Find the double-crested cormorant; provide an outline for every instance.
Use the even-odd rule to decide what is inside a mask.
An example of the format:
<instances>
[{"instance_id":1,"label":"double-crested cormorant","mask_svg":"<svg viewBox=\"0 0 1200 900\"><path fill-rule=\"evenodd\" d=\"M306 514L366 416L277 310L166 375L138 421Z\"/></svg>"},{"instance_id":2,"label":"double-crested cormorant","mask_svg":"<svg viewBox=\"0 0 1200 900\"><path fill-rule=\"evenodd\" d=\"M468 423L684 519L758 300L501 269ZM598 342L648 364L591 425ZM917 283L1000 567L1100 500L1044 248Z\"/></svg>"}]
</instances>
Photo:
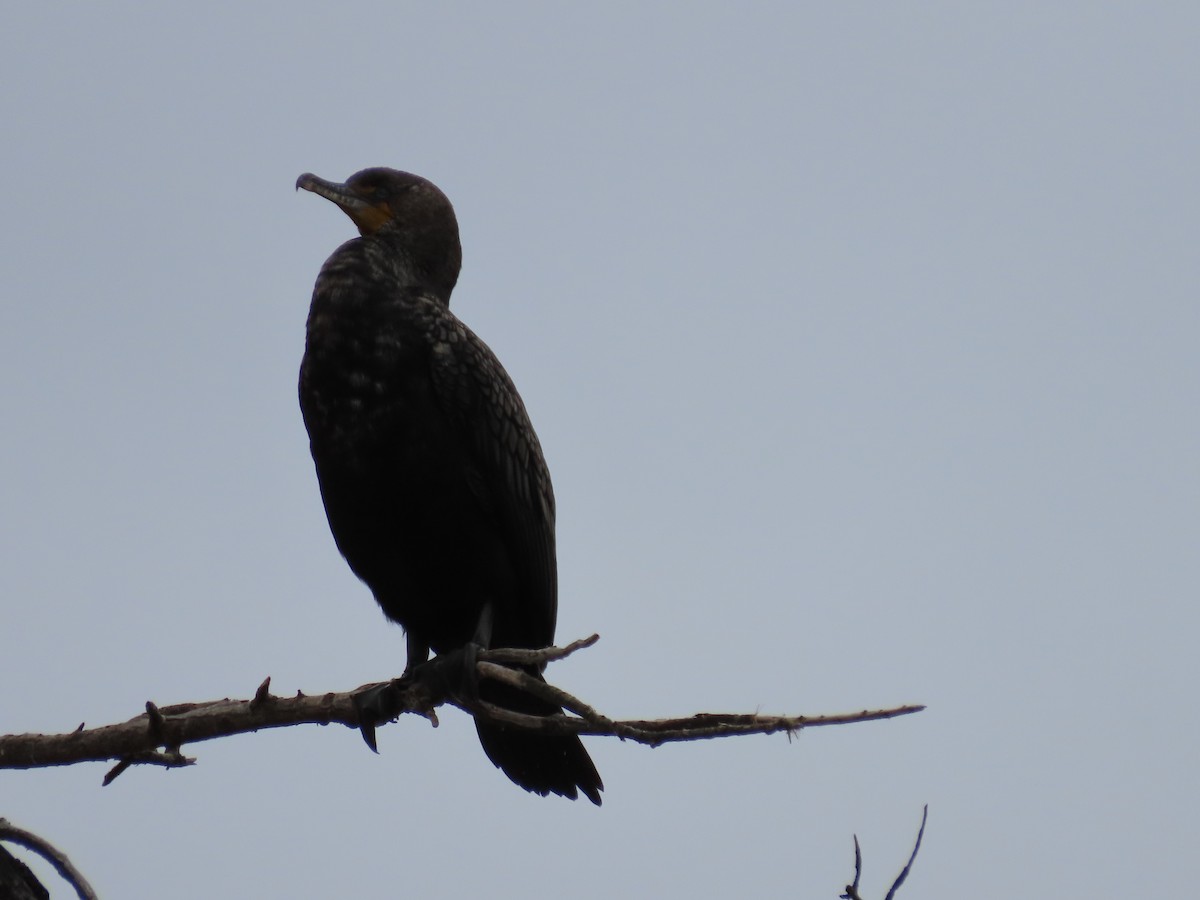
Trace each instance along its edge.
<instances>
[{"instance_id":1,"label":"double-crested cormorant","mask_svg":"<svg viewBox=\"0 0 1200 900\"><path fill-rule=\"evenodd\" d=\"M334 541L356 575L368 585L386 615L407 630L409 672L427 660L430 649L441 655L471 645L538 649L553 644L557 603L554 499L550 478L536 434L511 379L490 349L448 309L462 262L455 212L445 194L424 178L387 168L370 168L339 185L304 173L296 186L331 200L349 216L362 234L339 247L322 267L313 292L299 384L300 404ZM548 736L477 721L479 738L489 758L516 783L531 792L576 798L578 790L599 805L602 781L578 737ZM546 715L562 711L487 680L477 685L482 698L521 712Z\"/></svg>"}]
</instances>

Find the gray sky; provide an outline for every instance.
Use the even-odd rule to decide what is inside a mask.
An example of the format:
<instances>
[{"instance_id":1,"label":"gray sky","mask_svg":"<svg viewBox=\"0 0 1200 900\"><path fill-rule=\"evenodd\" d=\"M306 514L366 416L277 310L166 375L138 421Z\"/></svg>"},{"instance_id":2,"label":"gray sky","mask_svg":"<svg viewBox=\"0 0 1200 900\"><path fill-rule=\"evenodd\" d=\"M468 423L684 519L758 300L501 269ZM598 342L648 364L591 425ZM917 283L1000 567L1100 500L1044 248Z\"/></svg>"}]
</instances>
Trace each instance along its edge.
<instances>
[{"instance_id":1,"label":"gray sky","mask_svg":"<svg viewBox=\"0 0 1200 900\"><path fill-rule=\"evenodd\" d=\"M308 299L319 264L353 229L332 205L291 189L303 170L338 180L369 164L410 169L439 183L458 208L466 263L453 306L509 367L540 433L559 496L560 639L600 632L600 644L550 674L613 717L755 710L815 714L922 701L929 711L900 721L657 749L589 741L607 786L604 808L525 795L486 762L466 717L448 710L436 731L415 718L381 730L378 758L348 729L291 729L191 747L200 765L184 771L132 770L102 790L103 765L0 775L0 813L62 846L105 897L519 897L567 884L573 896L836 896L852 874L852 833L865 845L864 896L880 896L909 852L923 803L931 804L926 842L902 897L1167 896L1194 890L1198 740L1195 707L1200 476L1198 8L1186 4L1004 3L759 5L347 4L13 6L0 35L3 327L0 331L0 593L7 607L0 674L4 732L56 731L123 720L156 703L248 696L266 674L279 692L341 690L401 671L405 644L337 554L325 523L294 393Z\"/></svg>"}]
</instances>

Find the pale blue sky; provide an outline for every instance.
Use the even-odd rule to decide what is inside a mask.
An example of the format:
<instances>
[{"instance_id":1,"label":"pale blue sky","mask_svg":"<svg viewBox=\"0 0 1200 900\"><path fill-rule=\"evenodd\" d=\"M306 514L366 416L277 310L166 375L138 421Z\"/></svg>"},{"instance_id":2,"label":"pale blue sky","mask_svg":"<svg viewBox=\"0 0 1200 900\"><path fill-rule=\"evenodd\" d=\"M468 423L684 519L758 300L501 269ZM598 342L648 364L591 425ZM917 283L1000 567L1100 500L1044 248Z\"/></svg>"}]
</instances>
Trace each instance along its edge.
<instances>
[{"instance_id":1,"label":"pale blue sky","mask_svg":"<svg viewBox=\"0 0 1200 900\"><path fill-rule=\"evenodd\" d=\"M0 36L3 327L0 331L0 594L6 604L0 732L55 731L122 720L156 703L249 695L266 674L279 692L344 689L401 671L405 644L338 556L325 524L294 394L308 298L319 265L353 228L332 206L291 188L303 170L338 180L369 164L411 169L439 183L458 209L466 259L453 307L495 350L518 383L543 442L558 492L562 640L600 631L602 642L551 675L613 717L753 710L814 714L921 701L929 711L901 721L658 749L589 741L607 786L604 808L524 795L486 762L466 717L447 711L437 731L414 719L381 731L378 758L348 729L292 729L191 747L200 765L184 771L135 770L101 790L102 765L0 775L0 814L60 844L105 897L520 897L566 882L573 896L836 896L852 874L852 833L865 844L864 896L880 896L909 852L923 803L931 805L925 845L901 897L1168 896L1194 889L1199 733L1193 719L1200 574L1200 237L1199 10L1184 4L679 4L208 4L194 7L24 4L9 11Z\"/></svg>"}]
</instances>

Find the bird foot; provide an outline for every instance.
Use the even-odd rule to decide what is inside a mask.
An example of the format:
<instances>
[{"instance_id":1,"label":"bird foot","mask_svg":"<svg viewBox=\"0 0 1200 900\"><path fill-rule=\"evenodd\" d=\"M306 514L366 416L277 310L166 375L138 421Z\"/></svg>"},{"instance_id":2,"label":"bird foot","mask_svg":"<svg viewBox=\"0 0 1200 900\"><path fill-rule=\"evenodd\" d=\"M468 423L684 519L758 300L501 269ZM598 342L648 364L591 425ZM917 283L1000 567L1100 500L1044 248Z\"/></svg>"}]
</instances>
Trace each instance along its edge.
<instances>
[{"instance_id":1,"label":"bird foot","mask_svg":"<svg viewBox=\"0 0 1200 900\"><path fill-rule=\"evenodd\" d=\"M479 701L479 680L477 666L478 654L483 649L478 643L470 642L460 648L440 654L410 671L404 676L413 678L435 696L448 697L459 703L471 705Z\"/></svg>"},{"instance_id":2,"label":"bird foot","mask_svg":"<svg viewBox=\"0 0 1200 900\"><path fill-rule=\"evenodd\" d=\"M365 689L353 696L352 702L357 714L359 729L364 741L373 752L378 753L375 731L377 726L396 719L405 707L403 702L402 691L396 680Z\"/></svg>"},{"instance_id":3,"label":"bird foot","mask_svg":"<svg viewBox=\"0 0 1200 900\"><path fill-rule=\"evenodd\" d=\"M400 714L411 709L405 694L416 684L430 697L449 698L462 705L471 706L479 701L479 679L476 665L481 646L472 642L415 666L407 668L401 678L362 690L352 698L363 740L372 751L378 753L376 727L396 719Z\"/></svg>"}]
</instances>

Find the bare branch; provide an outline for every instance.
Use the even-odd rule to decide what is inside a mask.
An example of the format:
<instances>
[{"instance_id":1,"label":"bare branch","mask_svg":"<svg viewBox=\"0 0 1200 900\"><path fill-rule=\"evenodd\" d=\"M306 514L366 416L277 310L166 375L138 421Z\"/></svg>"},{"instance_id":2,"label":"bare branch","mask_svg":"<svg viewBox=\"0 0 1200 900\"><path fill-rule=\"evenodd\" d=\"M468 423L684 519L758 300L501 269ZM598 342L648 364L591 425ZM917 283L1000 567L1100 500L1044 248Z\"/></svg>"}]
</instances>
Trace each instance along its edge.
<instances>
[{"instance_id":1,"label":"bare branch","mask_svg":"<svg viewBox=\"0 0 1200 900\"><path fill-rule=\"evenodd\" d=\"M76 891L81 900L97 900L97 895L82 874L76 869L67 856L41 837L11 824L7 819L0 818L0 841L8 841L25 847L46 859L55 869Z\"/></svg>"},{"instance_id":2,"label":"bare branch","mask_svg":"<svg viewBox=\"0 0 1200 900\"><path fill-rule=\"evenodd\" d=\"M927 819L928 805L926 804L923 809L922 819L917 838L911 854L905 866L893 883L884 900L893 900L897 891L907 877L921 845ZM842 900L862 900L858 890L862 869L862 860L859 842L855 834L854 838L855 852L855 876L852 884L846 886L845 893L841 895Z\"/></svg>"},{"instance_id":3,"label":"bare branch","mask_svg":"<svg viewBox=\"0 0 1200 900\"><path fill-rule=\"evenodd\" d=\"M862 863L861 848L856 834L854 835L855 857L855 875L853 883L846 887L846 893L842 895L842 900L863 900L858 892L858 887L860 882L862 870Z\"/></svg>"},{"instance_id":4,"label":"bare branch","mask_svg":"<svg viewBox=\"0 0 1200 900\"><path fill-rule=\"evenodd\" d=\"M178 767L195 763L179 751L183 745L266 729L305 724L341 724L357 730L360 726L354 696L379 685L365 685L352 691L280 698L269 693L269 678L258 687L251 700L219 700L160 707L148 701L145 713L126 722L54 735L32 734L0 736L0 769L47 767L90 761L117 761L104 780L106 785L131 766L141 764ZM701 714L673 719L613 721L580 699L521 670L508 668L500 663L539 667L595 644L595 635L564 647L535 650L494 649L478 653L478 677L501 680L568 711L552 716L535 716L518 713L483 702L466 702L419 679L400 679L389 683L398 695L396 709L430 718L436 726L435 707L449 702L480 718L557 735L572 734L615 737L654 746L669 742L782 732L791 737L804 728L855 723L895 717L921 711L921 705L820 716L790 716L751 714Z\"/></svg>"},{"instance_id":5,"label":"bare branch","mask_svg":"<svg viewBox=\"0 0 1200 900\"><path fill-rule=\"evenodd\" d=\"M909 859L905 866L893 884L884 900L893 900L896 892L906 879L917 854L920 848L927 819L928 809L927 803L923 808L922 820L914 847Z\"/></svg>"},{"instance_id":6,"label":"bare branch","mask_svg":"<svg viewBox=\"0 0 1200 900\"><path fill-rule=\"evenodd\" d=\"M486 651L479 657L498 663L529 665L541 665L563 659L582 649L589 648L599 641L599 635L594 633L588 637L577 640L563 647L549 647L536 650L509 648L497 648Z\"/></svg>"}]
</instances>

